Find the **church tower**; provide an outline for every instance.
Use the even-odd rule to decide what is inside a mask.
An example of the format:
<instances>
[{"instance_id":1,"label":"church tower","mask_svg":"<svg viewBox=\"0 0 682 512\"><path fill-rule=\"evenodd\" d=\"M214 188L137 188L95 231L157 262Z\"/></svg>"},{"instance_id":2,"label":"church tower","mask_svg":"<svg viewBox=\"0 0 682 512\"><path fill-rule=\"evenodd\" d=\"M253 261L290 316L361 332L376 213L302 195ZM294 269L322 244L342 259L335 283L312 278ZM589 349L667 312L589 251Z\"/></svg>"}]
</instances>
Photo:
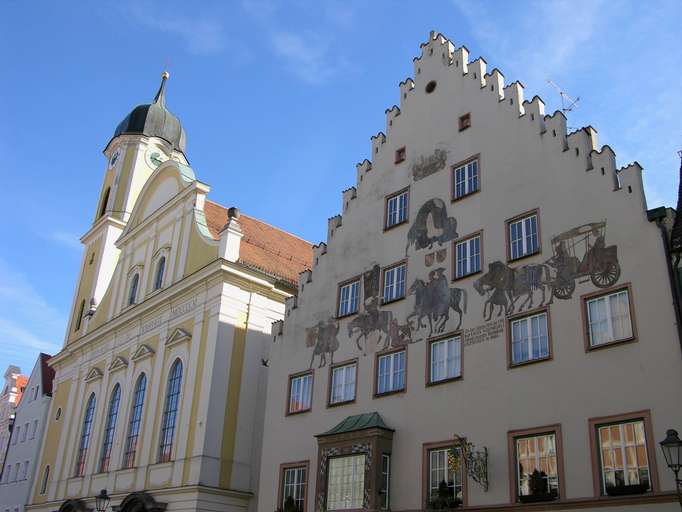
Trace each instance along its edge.
<instances>
[{"instance_id":1,"label":"church tower","mask_svg":"<svg viewBox=\"0 0 682 512\"><path fill-rule=\"evenodd\" d=\"M185 155L186 135L179 119L166 108L165 89L169 74L164 71L159 89L152 103L136 106L117 127L112 138L103 151L107 161L100 196L94 212L93 225L81 238L84 248L82 263L65 340L66 344L86 334L89 317L93 315L111 280L120 252L115 244L127 223L139 194L148 178L161 163L171 159L183 164L188 165Z\"/></svg>"}]
</instances>

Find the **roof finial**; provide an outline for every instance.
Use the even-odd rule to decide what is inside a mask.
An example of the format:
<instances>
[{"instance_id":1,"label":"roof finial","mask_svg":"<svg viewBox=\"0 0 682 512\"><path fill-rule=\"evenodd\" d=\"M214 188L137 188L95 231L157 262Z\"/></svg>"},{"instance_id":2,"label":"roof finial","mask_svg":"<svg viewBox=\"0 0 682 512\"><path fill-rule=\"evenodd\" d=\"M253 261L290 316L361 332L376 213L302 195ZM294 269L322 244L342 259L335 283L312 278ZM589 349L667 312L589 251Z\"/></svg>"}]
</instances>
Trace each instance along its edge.
<instances>
[{"instance_id":1,"label":"roof finial","mask_svg":"<svg viewBox=\"0 0 682 512\"><path fill-rule=\"evenodd\" d=\"M164 71L161 76L162 79L160 87L154 99L154 103L158 103L162 108L165 108L165 86L166 82L170 76L169 71Z\"/></svg>"}]
</instances>

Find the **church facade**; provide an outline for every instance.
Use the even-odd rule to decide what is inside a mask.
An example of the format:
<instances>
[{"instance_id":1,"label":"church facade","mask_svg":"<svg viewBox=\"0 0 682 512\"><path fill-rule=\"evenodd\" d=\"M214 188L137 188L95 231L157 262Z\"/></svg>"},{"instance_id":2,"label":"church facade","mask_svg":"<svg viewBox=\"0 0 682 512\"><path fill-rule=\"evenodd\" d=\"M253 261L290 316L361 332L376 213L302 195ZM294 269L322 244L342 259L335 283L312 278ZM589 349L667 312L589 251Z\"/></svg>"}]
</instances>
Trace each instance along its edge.
<instances>
[{"instance_id":1,"label":"church facade","mask_svg":"<svg viewBox=\"0 0 682 512\"><path fill-rule=\"evenodd\" d=\"M94 497L106 488L113 509L123 512L146 510L255 510L267 373L267 356L272 322L283 318L285 299L295 293L298 273L310 266L312 251L309 243L231 208L223 207L207 199L210 187L198 180L185 155L185 133L178 119L165 106L165 90L168 77L166 73L153 103L136 107L118 127L104 151L106 159L102 188L90 230L82 237L83 257L63 349L49 361L55 372L53 396L28 511L82 512L94 509Z\"/></svg>"},{"instance_id":2,"label":"church facade","mask_svg":"<svg viewBox=\"0 0 682 512\"><path fill-rule=\"evenodd\" d=\"M546 114L539 96L526 101L521 82L506 83L501 72L434 32L414 60L414 76L399 84L400 105L386 110L386 131L371 137L371 159L357 165L357 185L342 192L341 214L329 220L327 241L314 247L313 267L300 275L298 293L287 301L284 321L274 324L258 497L259 511L410 510L463 508L471 510L678 510L674 481L658 445L670 428L681 428L682 364L669 261L661 231L671 211L647 212L640 165L617 166L614 151L598 144L597 131L590 126L568 133L564 113Z\"/></svg>"}]
</instances>

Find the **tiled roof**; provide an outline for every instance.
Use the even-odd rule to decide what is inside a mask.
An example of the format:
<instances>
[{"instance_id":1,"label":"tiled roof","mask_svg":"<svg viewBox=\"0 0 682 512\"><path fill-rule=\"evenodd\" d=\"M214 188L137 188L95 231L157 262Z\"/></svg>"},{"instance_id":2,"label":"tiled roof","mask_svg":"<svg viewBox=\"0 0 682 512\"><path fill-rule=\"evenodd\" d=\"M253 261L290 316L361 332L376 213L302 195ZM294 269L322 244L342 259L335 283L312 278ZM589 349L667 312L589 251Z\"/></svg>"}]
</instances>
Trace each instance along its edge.
<instances>
[{"instance_id":1,"label":"tiled roof","mask_svg":"<svg viewBox=\"0 0 682 512\"><path fill-rule=\"evenodd\" d=\"M245 265L262 271L294 284L298 283L298 274L312 266L312 244L293 235L247 215L241 214L239 221L244 236L241 241L239 262ZM204 204L204 213L210 234L216 240L220 239L220 232L228 220L227 208L208 200Z\"/></svg>"},{"instance_id":2,"label":"tiled roof","mask_svg":"<svg viewBox=\"0 0 682 512\"><path fill-rule=\"evenodd\" d=\"M358 415L350 416L346 418L329 431L317 435L316 437L328 436L373 428L380 428L385 430L394 431L387 426L378 412L372 412Z\"/></svg>"}]
</instances>

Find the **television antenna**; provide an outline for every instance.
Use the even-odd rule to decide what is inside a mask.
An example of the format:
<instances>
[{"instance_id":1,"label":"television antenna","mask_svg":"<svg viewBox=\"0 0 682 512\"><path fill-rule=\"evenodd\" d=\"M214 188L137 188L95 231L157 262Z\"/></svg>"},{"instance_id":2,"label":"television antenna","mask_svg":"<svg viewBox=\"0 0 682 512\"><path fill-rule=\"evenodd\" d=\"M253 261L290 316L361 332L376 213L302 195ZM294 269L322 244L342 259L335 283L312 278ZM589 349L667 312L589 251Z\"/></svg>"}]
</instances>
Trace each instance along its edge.
<instances>
[{"instance_id":1,"label":"television antenna","mask_svg":"<svg viewBox=\"0 0 682 512\"><path fill-rule=\"evenodd\" d=\"M561 98L562 109L561 109L564 114L570 112L577 107L577 104L581 97L577 97L575 100L571 97L561 88L554 82L550 79L547 79L547 83L548 83L557 90Z\"/></svg>"}]
</instances>

